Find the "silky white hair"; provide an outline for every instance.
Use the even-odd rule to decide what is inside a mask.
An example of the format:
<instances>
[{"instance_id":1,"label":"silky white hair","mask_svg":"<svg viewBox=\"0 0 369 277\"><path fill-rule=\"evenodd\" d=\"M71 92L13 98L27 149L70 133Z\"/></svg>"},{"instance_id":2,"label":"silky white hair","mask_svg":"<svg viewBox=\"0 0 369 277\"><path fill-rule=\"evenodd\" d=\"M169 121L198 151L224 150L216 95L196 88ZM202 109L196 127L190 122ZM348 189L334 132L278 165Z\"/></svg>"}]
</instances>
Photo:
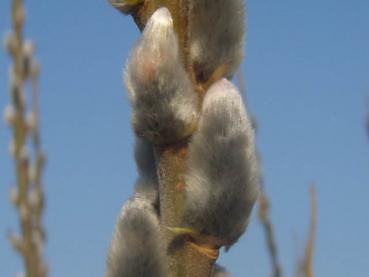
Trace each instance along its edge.
<instances>
[{"instance_id":1,"label":"silky white hair","mask_svg":"<svg viewBox=\"0 0 369 277\"><path fill-rule=\"evenodd\" d=\"M123 207L118 219L108 253L106 277L150 277L154 276L161 277L165 277L165 267L161 245L158 216L156 211L152 204L147 199L139 194L137 194L127 201Z\"/></svg>"},{"instance_id":2,"label":"silky white hair","mask_svg":"<svg viewBox=\"0 0 369 277\"><path fill-rule=\"evenodd\" d=\"M132 122L136 135L146 139L156 144L165 144L177 141L188 135L193 131L198 115L198 97L194 90L192 83L185 70L180 56L178 40L174 30L171 16L167 8L159 8L150 18L144 30L141 38L133 52L127 65L125 73L125 80L133 110Z\"/></svg>"},{"instance_id":3,"label":"silky white hair","mask_svg":"<svg viewBox=\"0 0 369 277\"><path fill-rule=\"evenodd\" d=\"M135 187L135 195L125 203L118 218L113 236L108 253L106 277L150 277L152 276L165 277L163 264L164 258L161 243L159 225L158 180L156 170L156 163L152 144L142 139L137 138L135 146L135 157L137 168L139 175Z\"/></svg>"},{"instance_id":4,"label":"silky white hair","mask_svg":"<svg viewBox=\"0 0 369 277\"><path fill-rule=\"evenodd\" d=\"M221 241L221 245L229 246L236 242L245 230L253 206L257 198L260 178L254 138L254 133L250 119L242 101L241 96L234 85L226 79L221 79L211 86L204 99L202 112L197 131L193 136L189 145L188 166L188 172L186 178L185 224L200 233L214 237Z\"/></svg>"},{"instance_id":5,"label":"silky white hair","mask_svg":"<svg viewBox=\"0 0 369 277\"><path fill-rule=\"evenodd\" d=\"M135 159L138 172L138 179L135 186L135 192L148 199L152 203L158 207L158 195L159 183L157 173L157 169L153 145L149 142L143 139L136 138L135 147Z\"/></svg>"},{"instance_id":6,"label":"silky white hair","mask_svg":"<svg viewBox=\"0 0 369 277\"><path fill-rule=\"evenodd\" d=\"M190 54L194 70L199 81L207 81L218 67L222 65L226 67L224 77L231 78L237 69L242 60L245 36L244 11L244 0L192 0L191 13L192 17L190 18L191 36Z\"/></svg>"}]
</instances>

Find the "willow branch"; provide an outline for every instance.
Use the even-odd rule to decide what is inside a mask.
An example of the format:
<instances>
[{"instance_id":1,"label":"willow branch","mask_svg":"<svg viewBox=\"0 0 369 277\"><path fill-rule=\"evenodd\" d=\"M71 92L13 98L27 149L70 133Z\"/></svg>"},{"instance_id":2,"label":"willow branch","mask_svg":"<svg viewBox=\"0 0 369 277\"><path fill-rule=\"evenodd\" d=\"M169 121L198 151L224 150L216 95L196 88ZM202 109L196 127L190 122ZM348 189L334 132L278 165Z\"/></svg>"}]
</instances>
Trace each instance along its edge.
<instances>
[{"instance_id":1,"label":"willow branch","mask_svg":"<svg viewBox=\"0 0 369 277\"><path fill-rule=\"evenodd\" d=\"M160 210L163 238L166 244L168 253L167 254L168 259L167 263L169 268L168 277L189 277L198 276L205 277L210 276L213 264L215 260L207 256L192 245L188 238L184 238L178 241L175 235L169 228L174 227L181 226L181 221L183 211L185 192L184 194L185 183L184 179L186 168L188 141L183 141L157 148L158 158L158 168L160 183ZM111 1L113 5L122 11L131 14L141 31L150 17L159 7L166 7L170 11L173 21L174 28L178 36L182 59L184 66L194 82L194 87L198 87L194 80L189 58L190 17L190 5L188 0L155 0L151 1L137 0L132 0L128 1Z\"/></svg>"},{"instance_id":2,"label":"willow branch","mask_svg":"<svg viewBox=\"0 0 369 277\"><path fill-rule=\"evenodd\" d=\"M305 247L304 257L298 263L297 269L296 276L301 277L299 276L306 277L313 277L313 266L314 250L316 237L317 219L317 201L316 190L313 184L310 188L310 205L311 209L310 222L308 238Z\"/></svg>"},{"instance_id":3,"label":"willow branch","mask_svg":"<svg viewBox=\"0 0 369 277\"><path fill-rule=\"evenodd\" d=\"M282 277L282 270L279 262L277 246L275 238L274 230L272 222L270 218L270 205L268 197L264 190L262 190L261 195L259 199L259 220L261 221L264 231L266 239L268 251L271 260L273 272L272 275L274 277Z\"/></svg>"},{"instance_id":4,"label":"willow branch","mask_svg":"<svg viewBox=\"0 0 369 277\"><path fill-rule=\"evenodd\" d=\"M369 138L369 113L366 118L366 130Z\"/></svg>"},{"instance_id":5,"label":"willow branch","mask_svg":"<svg viewBox=\"0 0 369 277\"><path fill-rule=\"evenodd\" d=\"M209 276L215 259L210 258L202 253L184 238L180 240L176 240L176 236L167 228L173 226L181 226L181 221L183 209L184 197L184 188L185 184L184 179L186 168L187 144L185 142L166 147L161 150L159 165L161 216L162 229L165 241L167 242L168 256L168 268L169 266L168 276L172 277Z\"/></svg>"},{"instance_id":6,"label":"willow branch","mask_svg":"<svg viewBox=\"0 0 369 277\"><path fill-rule=\"evenodd\" d=\"M308 277L313 277L313 265L314 249L316 237L317 215L317 208L316 191L315 186L311 186L310 189L310 203L311 209L310 224L308 241L307 241L305 249L305 257L303 266L305 275L303 276Z\"/></svg>"},{"instance_id":7,"label":"willow branch","mask_svg":"<svg viewBox=\"0 0 369 277\"><path fill-rule=\"evenodd\" d=\"M43 207L43 195L41 187L41 178L43 161L41 155L37 114L37 98L34 98L33 110L26 120L26 115L27 109L26 105L25 84L28 79L32 79L34 91L34 97L37 93L37 89L38 67L33 60L32 56L34 48L32 44L23 40L24 11L23 0L13 0L12 5L12 20L13 32L6 39L6 47L12 57L13 63L10 72L10 87L11 103L5 111L5 116L13 132L13 138L10 147L11 153L14 158L15 164L16 186L12 188L11 195L11 200L17 209L20 220L20 225L21 235L19 236L13 233L9 235L13 247L17 250L23 259L25 271L27 277L45 277L47 273L46 266L42 257L42 253L44 238L44 231L41 223ZM34 151L36 158L35 166L32 163L31 156L27 148L27 139L32 136L34 143Z\"/></svg>"}]
</instances>

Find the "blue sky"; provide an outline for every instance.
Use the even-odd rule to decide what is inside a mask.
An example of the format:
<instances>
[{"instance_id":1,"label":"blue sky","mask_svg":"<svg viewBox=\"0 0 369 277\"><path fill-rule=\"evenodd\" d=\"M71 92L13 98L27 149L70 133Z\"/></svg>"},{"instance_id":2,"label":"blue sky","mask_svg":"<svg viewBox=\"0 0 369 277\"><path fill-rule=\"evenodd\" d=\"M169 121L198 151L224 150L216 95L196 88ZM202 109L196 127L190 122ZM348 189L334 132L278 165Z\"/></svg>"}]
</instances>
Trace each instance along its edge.
<instances>
[{"instance_id":1,"label":"blue sky","mask_svg":"<svg viewBox=\"0 0 369 277\"><path fill-rule=\"evenodd\" d=\"M309 183L316 182L318 195L318 227L315 266L316 276L369 276L369 141L364 128L364 117L369 108L369 2L364 0L259 1L249 0L248 5L246 59L242 67L246 80L248 107L259 121L258 147L263 159L263 169L267 190L272 199L272 217L275 224L281 259L286 276L292 276L296 261L303 251L309 221ZM132 155L133 136L130 126L130 108L121 77L124 63L139 34L131 18L123 16L110 7L106 1L27 1L27 19L26 36L37 42L37 55L42 65L41 90L42 138L49 158L44 178L48 201L45 221L48 233L47 257L53 277L103 276L106 253L117 214L123 202L131 195L136 173ZM12 276L21 269L21 264L6 240L6 230L18 228L15 213L8 201L9 184L14 183L12 162L8 155L9 130L2 121L0 127L0 276ZM261 226L254 215L246 235L227 253L222 253L220 261L235 277L252 276L269 276L270 268ZM7 81L9 58L0 50L0 105L1 111L9 101ZM0 34L5 34L10 27L10 1L0 0Z\"/></svg>"}]
</instances>

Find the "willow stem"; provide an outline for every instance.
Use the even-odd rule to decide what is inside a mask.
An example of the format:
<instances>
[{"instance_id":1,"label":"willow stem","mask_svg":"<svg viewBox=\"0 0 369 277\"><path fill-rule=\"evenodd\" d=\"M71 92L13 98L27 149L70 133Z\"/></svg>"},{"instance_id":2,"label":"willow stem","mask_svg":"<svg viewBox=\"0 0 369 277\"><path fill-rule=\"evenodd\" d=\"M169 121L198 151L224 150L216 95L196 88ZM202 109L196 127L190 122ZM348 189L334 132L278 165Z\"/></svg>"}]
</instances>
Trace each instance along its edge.
<instances>
[{"instance_id":1,"label":"willow stem","mask_svg":"<svg viewBox=\"0 0 369 277\"><path fill-rule=\"evenodd\" d=\"M179 143L157 148L158 158L158 168L160 184L160 208L162 231L163 238L167 246L168 268L169 268L168 277L207 277L211 275L212 268L215 261L191 245L188 240L177 241L176 237L169 227L180 227L183 211L185 197L184 190L186 184L184 178L186 172L188 143L185 141ZM190 3L188 0L155 0L151 1L138 1L139 5L130 12L141 31L150 17L159 7L166 7L170 11L173 21L174 28L178 36L182 59L183 64L187 72L191 77L193 76L189 58L189 44L191 32L190 27L191 14ZM194 81L194 88L198 87Z\"/></svg>"}]
</instances>

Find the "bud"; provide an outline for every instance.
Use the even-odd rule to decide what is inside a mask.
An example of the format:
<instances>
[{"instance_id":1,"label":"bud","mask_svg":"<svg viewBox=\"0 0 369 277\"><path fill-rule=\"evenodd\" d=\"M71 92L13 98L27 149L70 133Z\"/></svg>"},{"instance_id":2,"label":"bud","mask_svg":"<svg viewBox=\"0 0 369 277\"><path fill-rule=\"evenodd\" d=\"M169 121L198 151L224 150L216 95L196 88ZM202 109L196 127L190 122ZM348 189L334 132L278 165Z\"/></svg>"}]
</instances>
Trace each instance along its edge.
<instances>
[{"instance_id":1,"label":"bud","mask_svg":"<svg viewBox=\"0 0 369 277\"><path fill-rule=\"evenodd\" d=\"M245 230L253 206L257 198L259 185L259 171L254 138L254 134L250 119L243 104L241 96L233 84L226 79L222 79L215 83L206 94L203 103L202 115L196 132L193 136L189 146L188 163L188 173L186 177L186 198L185 217L188 224L192 229L214 237L221 241L221 245L230 246L235 243Z\"/></svg>"},{"instance_id":2,"label":"bud","mask_svg":"<svg viewBox=\"0 0 369 277\"><path fill-rule=\"evenodd\" d=\"M32 55L33 55L35 49L34 44L30 41L26 41L23 45L23 75L24 79L26 79L30 76L31 72Z\"/></svg>"},{"instance_id":3,"label":"bud","mask_svg":"<svg viewBox=\"0 0 369 277\"><path fill-rule=\"evenodd\" d=\"M39 232L35 230L32 235L33 241L41 257L42 254L43 248L43 240L42 236Z\"/></svg>"},{"instance_id":4,"label":"bud","mask_svg":"<svg viewBox=\"0 0 369 277\"><path fill-rule=\"evenodd\" d=\"M14 125L16 118L16 114L12 105L7 105L4 111L4 121L11 126L12 125Z\"/></svg>"},{"instance_id":5,"label":"bud","mask_svg":"<svg viewBox=\"0 0 369 277\"><path fill-rule=\"evenodd\" d=\"M40 202L40 198L37 191L35 189L31 189L28 194L27 197L28 197L28 201L30 205L31 208L34 209L38 207Z\"/></svg>"},{"instance_id":6,"label":"bud","mask_svg":"<svg viewBox=\"0 0 369 277\"><path fill-rule=\"evenodd\" d=\"M24 249L24 243L22 237L14 233L12 233L9 235L9 239L11 243L14 248L15 249L20 253L22 253Z\"/></svg>"},{"instance_id":7,"label":"bud","mask_svg":"<svg viewBox=\"0 0 369 277\"><path fill-rule=\"evenodd\" d=\"M18 206L19 202L19 192L17 187L16 186L12 186L10 190L10 197L9 195L10 200L13 205Z\"/></svg>"},{"instance_id":8,"label":"bud","mask_svg":"<svg viewBox=\"0 0 369 277\"><path fill-rule=\"evenodd\" d=\"M30 182L34 183L36 180L37 170L35 165L34 164L30 164L28 168L28 177L30 181Z\"/></svg>"},{"instance_id":9,"label":"bud","mask_svg":"<svg viewBox=\"0 0 369 277\"><path fill-rule=\"evenodd\" d=\"M21 81L20 79L15 72L15 70L13 66L11 66L9 70L9 78L11 89L14 90L12 89L20 90L21 85Z\"/></svg>"},{"instance_id":10,"label":"bud","mask_svg":"<svg viewBox=\"0 0 369 277\"><path fill-rule=\"evenodd\" d=\"M23 103L25 102L25 98L22 88L23 83L19 76L15 73L15 70L13 66L11 66L9 70L10 89L12 93L16 98L15 102L16 101L20 101L18 102Z\"/></svg>"},{"instance_id":11,"label":"bud","mask_svg":"<svg viewBox=\"0 0 369 277\"><path fill-rule=\"evenodd\" d=\"M24 56L30 59L31 59L32 55L33 55L35 50L35 46L33 42L29 40L28 40L24 42L23 47L23 52Z\"/></svg>"},{"instance_id":12,"label":"bud","mask_svg":"<svg viewBox=\"0 0 369 277\"><path fill-rule=\"evenodd\" d=\"M14 33L8 33L10 34L6 34L4 40L4 47L9 53L13 53L15 52L16 44L16 39L14 35Z\"/></svg>"},{"instance_id":13,"label":"bud","mask_svg":"<svg viewBox=\"0 0 369 277\"><path fill-rule=\"evenodd\" d=\"M132 75L134 74L137 81L144 85L154 81L154 79L158 78L159 70L164 71L165 68L174 69L175 65L179 63L178 43L176 35L173 28L173 22L169 10L166 8L160 8L150 18L144 30L141 38L136 48L134 49L127 71L130 70Z\"/></svg>"},{"instance_id":14,"label":"bud","mask_svg":"<svg viewBox=\"0 0 369 277\"><path fill-rule=\"evenodd\" d=\"M218 75L220 70L221 77L231 78L237 69L243 58L244 34L245 30L244 23L244 0L192 0L191 14L191 32L190 55L197 80L202 83L210 80L216 72Z\"/></svg>"},{"instance_id":15,"label":"bud","mask_svg":"<svg viewBox=\"0 0 369 277\"><path fill-rule=\"evenodd\" d=\"M26 122L28 130L32 132L34 131L37 125L37 120L35 112L33 112L33 111L29 113L26 118Z\"/></svg>"},{"instance_id":16,"label":"bud","mask_svg":"<svg viewBox=\"0 0 369 277\"><path fill-rule=\"evenodd\" d=\"M179 52L178 40L173 27L173 22L170 14L168 8L160 8L150 18L144 30L141 38L138 44L134 50L128 63L125 74L125 81L133 108L133 114L132 123L137 136L144 138L156 144L164 144L173 142L188 136L194 131L198 113L198 100L191 81L184 68Z\"/></svg>"},{"instance_id":17,"label":"bud","mask_svg":"<svg viewBox=\"0 0 369 277\"><path fill-rule=\"evenodd\" d=\"M165 271L165 266L162 245L160 235L160 229L158 216L152 204L146 198L135 196L128 200L124 205L119 216L115 231L109 250L107 265L106 277L127 276L149 276L162 277L166 276ZM133 262L132 257L140 257Z\"/></svg>"}]
</instances>

